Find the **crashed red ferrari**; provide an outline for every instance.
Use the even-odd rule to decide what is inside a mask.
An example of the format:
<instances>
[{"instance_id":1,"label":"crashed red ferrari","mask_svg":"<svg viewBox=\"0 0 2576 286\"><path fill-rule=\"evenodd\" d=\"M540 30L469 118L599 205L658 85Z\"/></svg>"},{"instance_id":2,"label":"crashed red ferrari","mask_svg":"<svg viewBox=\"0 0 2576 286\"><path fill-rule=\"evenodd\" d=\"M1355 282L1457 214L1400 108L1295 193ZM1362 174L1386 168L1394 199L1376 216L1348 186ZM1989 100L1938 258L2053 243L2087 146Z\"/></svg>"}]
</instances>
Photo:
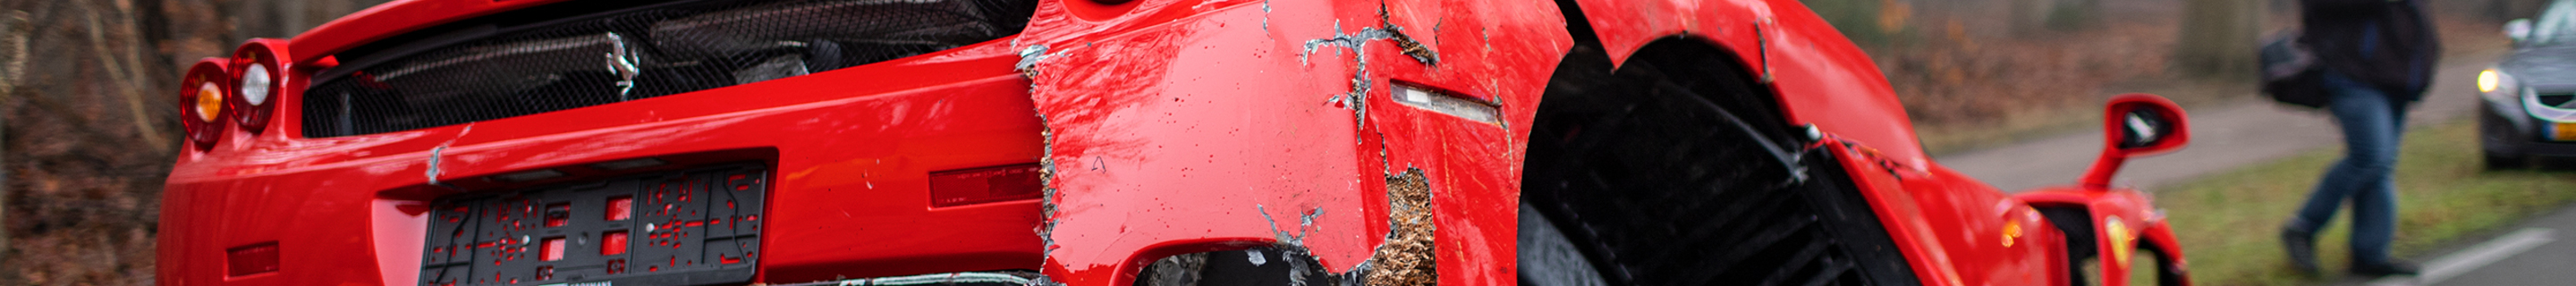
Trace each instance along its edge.
<instances>
[{"instance_id":1,"label":"crashed red ferrari","mask_svg":"<svg viewBox=\"0 0 2576 286\"><path fill-rule=\"evenodd\" d=\"M230 57L205 59L189 70L179 97L188 139L164 192L157 271L163 285L1704 285L1716 284L1955 285L2127 284L2134 267L2167 285L2188 285L2181 250L2146 195L2108 184L2124 158L2175 150L2189 139L2182 110L2158 96L2128 95L2110 101L2103 156L2090 175L2064 186L2009 195L1928 160L1895 96L1868 58L1797 0L1328 1L1200 0L403 0L360 11L290 39L251 39Z\"/></svg>"}]
</instances>

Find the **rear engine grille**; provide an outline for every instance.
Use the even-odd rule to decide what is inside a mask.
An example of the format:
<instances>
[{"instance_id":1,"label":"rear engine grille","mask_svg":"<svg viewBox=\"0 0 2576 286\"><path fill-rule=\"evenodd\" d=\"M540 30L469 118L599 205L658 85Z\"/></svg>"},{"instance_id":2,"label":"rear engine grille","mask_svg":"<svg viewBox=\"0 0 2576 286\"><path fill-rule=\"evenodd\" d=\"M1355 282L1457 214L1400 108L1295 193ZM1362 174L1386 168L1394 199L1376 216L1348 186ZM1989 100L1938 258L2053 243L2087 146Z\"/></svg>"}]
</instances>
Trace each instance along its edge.
<instances>
[{"instance_id":1,"label":"rear engine grille","mask_svg":"<svg viewBox=\"0 0 2576 286\"><path fill-rule=\"evenodd\" d=\"M787 1L688 1L525 24L483 24L427 30L400 37L410 42L376 44L339 55L350 66L324 71L303 95L304 136L317 138L382 133L534 114L745 84L890 60L984 42L1019 33L1034 10L1034 0L791 0Z\"/></svg>"}]
</instances>

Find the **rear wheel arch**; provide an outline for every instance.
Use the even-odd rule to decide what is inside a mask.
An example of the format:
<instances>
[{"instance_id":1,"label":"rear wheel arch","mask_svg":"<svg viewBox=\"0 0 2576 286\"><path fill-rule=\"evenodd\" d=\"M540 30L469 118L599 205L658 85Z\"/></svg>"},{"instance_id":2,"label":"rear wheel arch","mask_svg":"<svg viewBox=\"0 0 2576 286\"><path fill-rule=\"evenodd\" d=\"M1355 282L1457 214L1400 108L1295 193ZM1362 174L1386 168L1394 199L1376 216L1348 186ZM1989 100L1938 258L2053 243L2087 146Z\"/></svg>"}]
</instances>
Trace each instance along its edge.
<instances>
[{"instance_id":1,"label":"rear wheel arch","mask_svg":"<svg viewBox=\"0 0 2576 286\"><path fill-rule=\"evenodd\" d=\"M1751 93L1701 93L1727 99L1710 99L1747 119L1760 120L1754 126L1784 129L1763 131L1788 135L1785 129L1791 126L1779 93L1760 77L1763 71L1760 67L1746 61L1743 53L1715 39L1689 33L1665 35L1644 43L1632 45L1607 45L1577 0L1555 0L1566 24L1566 28L1575 45L1567 50L1557 63L1560 72L1551 76L1543 94L1560 94L1557 83L1569 64L1577 68L1596 70L1605 76L1627 66L1619 63L1637 62L1644 58L1660 60L1688 60L1707 71L1722 72L1732 77L1726 83L1750 89ZM1539 103L1541 110L1549 103L1564 98L1542 97ZM1636 47L1632 50L1616 51L1607 49L1617 46Z\"/></svg>"},{"instance_id":2,"label":"rear wheel arch","mask_svg":"<svg viewBox=\"0 0 2576 286\"><path fill-rule=\"evenodd\" d=\"M1841 175L1841 167L1824 152L1804 152L1778 93L1758 77L1758 70L1712 39L1690 35L1665 36L1639 46L1615 66L1573 1L1558 1L1577 44L1563 56L1534 116L1522 182L1524 215L1537 215L1544 219L1523 219L1523 233L1522 279L1525 284L1566 267L1585 267L1598 284L1689 284L1746 279L1826 279L1811 282L1907 283L1915 278L1866 203ZM1556 243L1584 257L1571 264L1532 259L1529 244L1534 229L1558 229ZM1671 264L1708 274L1675 276L1651 264ZM1807 165L1814 177L1802 183L1784 179L1797 172L1785 169ZM1641 202L1643 211L1616 213L1599 206ZM1656 147L1619 149L1602 142L1641 141ZM1639 158L1663 156L1732 159L1659 161ZM1693 120L1625 120L1658 123L1643 125L1618 123L1623 118L1677 118ZM1704 180L1697 171L1744 173L1718 176L1736 179ZM1740 247L1704 247L1702 240L1744 244ZM1793 237L1815 243L1787 243L1777 237ZM1676 106L1713 110L1693 114ZM1711 137L1664 136L1692 132ZM1692 180L1658 181L1637 178L1680 178ZM1656 231L1658 225L1670 225L1671 231ZM1598 140L1595 136L1610 136L1619 140ZM1566 187L1577 182L1593 185ZM1812 261L1846 261L1816 264Z\"/></svg>"}]
</instances>

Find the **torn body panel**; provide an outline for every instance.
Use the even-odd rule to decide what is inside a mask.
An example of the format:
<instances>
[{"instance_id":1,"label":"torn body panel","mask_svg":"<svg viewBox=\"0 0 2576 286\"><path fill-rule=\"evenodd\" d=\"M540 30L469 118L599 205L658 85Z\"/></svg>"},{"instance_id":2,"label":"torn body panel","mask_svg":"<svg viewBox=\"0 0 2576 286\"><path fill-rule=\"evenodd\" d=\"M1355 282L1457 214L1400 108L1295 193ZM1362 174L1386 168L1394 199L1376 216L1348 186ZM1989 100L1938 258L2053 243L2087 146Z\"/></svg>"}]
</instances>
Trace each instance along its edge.
<instances>
[{"instance_id":1,"label":"torn body panel","mask_svg":"<svg viewBox=\"0 0 2576 286\"><path fill-rule=\"evenodd\" d=\"M1261 246L1298 249L1312 256L1323 271L1348 275L1371 270L1388 281L1481 285L1512 283L1512 227L1498 227L1515 215L1520 141L1533 111L1548 69L1571 43L1553 7L1501 1L1395 2L1142 0L1116 5L1066 0L1043 4L1018 47L1046 46L1043 58L1030 67L1039 113L1046 119L1052 172L1046 275L1071 285L1125 285L1154 260L1177 254ZM1500 106L1503 125L1464 119L1392 101L1389 85L1398 81ZM1388 237L1407 224L1393 222L1389 188L1410 169L1420 169L1426 220L1415 234ZM1122 9L1123 14L1091 14L1107 9Z\"/></svg>"}]
</instances>

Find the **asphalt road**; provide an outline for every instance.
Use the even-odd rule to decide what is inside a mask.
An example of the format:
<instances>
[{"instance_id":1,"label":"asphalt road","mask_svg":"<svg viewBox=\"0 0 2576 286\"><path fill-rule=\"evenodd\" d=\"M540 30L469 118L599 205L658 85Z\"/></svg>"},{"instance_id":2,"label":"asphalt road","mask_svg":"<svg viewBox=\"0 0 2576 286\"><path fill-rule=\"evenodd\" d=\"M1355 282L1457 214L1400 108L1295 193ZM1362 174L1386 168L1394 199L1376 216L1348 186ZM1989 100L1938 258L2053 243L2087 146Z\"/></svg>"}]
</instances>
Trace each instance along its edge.
<instances>
[{"instance_id":1,"label":"asphalt road","mask_svg":"<svg viewBox=\"0 0 2576 286\"><path fill-rule=\"evenodd\" d=\"M2247 95L2244 100L2222 104L2187 107L2192 141L2182 151L2130 160L2116 178L2114 184L2149 189L2240 166L2273 160L2317 148L2339 148L2341 133L2325 112L2275 103L2255 95ZM2098 158L2105 139L2099 127L2039 139L1934 157L1939 163L2011 193L2038 187L2072 184ZM2498 52L2448 56L2425 99L2416 105L2409 117L2410 125L2418 126L2467 117L2479 103L2473 86L2476 73L2492 63Z\"/></svg>"},{"instance_id":2,"label":"asphalt road","mask_svg":"<svg viewBox=\"0 0 2576 286\"><path fill-rule=\"evenodd\" d=\"M2151 190L2157 187L2319 148L2339 148L2341 134L2329 116L2319 111L2283 106L2251 95L2255 99L2216 105L2187 107L2194 140L2183 151L2129 161L2115 183ZM2576 237L2576 225L2576 205L2571 205L2478 240L2460 242L2434 257L2423 260L2424 274L2416 277L2372 278L2346 277L2331 284L2344 285L2576 285ZM2103 137L2099 127L2028 141L1935 157L1939 163L2010 192L2045 186L2072 184L2099 155ZM2447 57L2425 101L2418 104L2409 116L2410 125L2417 126L2467 118L2479 104L2472 87L2475 74L2501 53Z\"/></svg>"},{"instance_id":3,"label":"asphalt road","mask_svg":"<svg viewBox=\"0 0 2576 286\"><path fill-rule=\"evenodd\" d=\"M2484 265L2463 265L2452 268L2460 270L2457 275L2438 281L2420 281L2436 285L2576 285L2576 268L2576 241L2563 241L2557 237L2576 230L2576 206L2560 209L2554 214L2532 220L2518 227L2517 231L2479 245L2504 245L2509 248L2485 248L2473 247L2449 253L2446 257L2468 258L2483 253L2494 253L2485 256L2500 258ZM2520 251L2511 251L2510 245L2537 244ZM2527 233L2544 233L2536 239ZM2498 249L2494 251L2479 252L2487 249ZM2435 278L2428 275L2419 279Z\"/></svg>"},{"instance_id":4,"label":"asphalt road","mask_svg":"<svg viewBox=\"0 0 2576 286\"><path fill-rule=\"evenodd\" d=\"M2385 286L2412 285L2576 285L2576 266L2576 242L2562 237L2576 234L2576 219L2576 206L2568 206L2508 228L2502 233L2463 243L2441 252L2439 256L2422 261L2423 273L2416 277L2396 277L2378 278L2346 277L2332 284Z\"/></svg>"}]
</instances>

